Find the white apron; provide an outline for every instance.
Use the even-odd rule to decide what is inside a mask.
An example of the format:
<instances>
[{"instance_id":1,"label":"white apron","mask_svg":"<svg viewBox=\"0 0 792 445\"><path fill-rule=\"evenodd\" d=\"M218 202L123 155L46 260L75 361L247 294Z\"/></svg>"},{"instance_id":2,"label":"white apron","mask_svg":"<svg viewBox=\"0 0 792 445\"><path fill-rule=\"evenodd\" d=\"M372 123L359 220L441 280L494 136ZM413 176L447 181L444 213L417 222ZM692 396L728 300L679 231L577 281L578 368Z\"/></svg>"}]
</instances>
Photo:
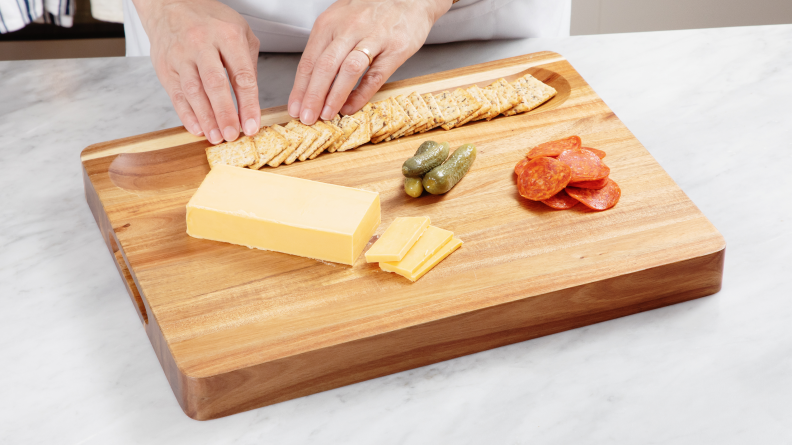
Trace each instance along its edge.
<instances>
[{"instance_id":1,"label":"white apron","mask_svg":"<svg viewBox=\"0 0 792 445\"><path fill-rule=\"evenodd\" d=\"M429 35L426 43L432 44L468 40L481 40L538 37L552 38L570 36L571 0L461 0L436 22ZM314 21L334 0L300 0L294 1L272 0L220 0L242 14L259 40L261 52L303 52ZM150 45L131 0L124 0L124 12L127 56L148 56Z\"/></svg>"}]
</instances>

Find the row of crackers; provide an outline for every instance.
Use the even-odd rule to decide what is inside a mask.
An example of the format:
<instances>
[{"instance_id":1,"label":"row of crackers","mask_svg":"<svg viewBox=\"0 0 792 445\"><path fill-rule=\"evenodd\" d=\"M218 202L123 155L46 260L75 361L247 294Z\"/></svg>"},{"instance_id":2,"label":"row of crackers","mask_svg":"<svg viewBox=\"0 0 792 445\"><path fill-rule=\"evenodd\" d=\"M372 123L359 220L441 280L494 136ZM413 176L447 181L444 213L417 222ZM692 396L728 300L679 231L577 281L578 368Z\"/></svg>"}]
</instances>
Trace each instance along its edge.
<instances>
[{"instance_id":1,"label":"row of crackers","mask_svg":"<svg viewBox=\"0 0 792 445\"><path fill-rule=\"evenodd\" d=\"M369 142L374 144L428 131L437 127L449 130L477 120L490 120L500 115L508 116L532 110L556 95L556 90L528 74L510 83L502 78L484 88L474 85L466 89L458 88L453 92L445 91L437 95L412 93L368 104L355 114L317 122L309 127L294 119L284 126L276 125L264 127L254 136L243 136L235 141L208 147L206 151L210 166L221 164L258 169L266 165L272 167L316 158L321 153L351 150Z\"/></svg>"}]
</instances>

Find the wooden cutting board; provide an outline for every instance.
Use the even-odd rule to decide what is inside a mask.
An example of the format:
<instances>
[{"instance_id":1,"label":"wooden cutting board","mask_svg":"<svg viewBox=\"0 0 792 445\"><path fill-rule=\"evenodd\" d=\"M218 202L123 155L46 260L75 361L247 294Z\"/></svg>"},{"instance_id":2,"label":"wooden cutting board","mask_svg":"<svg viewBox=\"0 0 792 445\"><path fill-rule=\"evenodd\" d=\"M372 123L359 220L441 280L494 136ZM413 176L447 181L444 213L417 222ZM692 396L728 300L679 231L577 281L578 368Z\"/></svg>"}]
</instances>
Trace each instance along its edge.
<instances>
[{"instance_id":1,"label":"wooden cutting board","mask_svg":"<svg viewBox=\"0 0 792 445\"><path fill-rule=\"evenodd\" d=\"M484 86L501 77L511 80L527 72L559 90L550 102L527 114L476 122L447 132L443 129L342 153L324 154L315 160L267 170L276 173L380 192L383 218L377 236L398 216L430 216L433 224L454 232L466 244L416 283L366 264L363 255L353 267L193 238L185 234L185 205L209 170L204 152L209 143L178 128L94 145L82 151L86 197L178 401L187 415L198 420L215 418L456 357L712 294L721 288L725 240L624 125L561 55L544 51L391 83L380 90L376 99L407 92L437 92L475 84ZM588 211L581 206L560 212L518 196L512 167L532 145L576 134L581 136L585 145L607 151L606 162L624 193L617 207L605 212ZM426 139L448 140L452 147L475 142L479 155L468 175L449 194L412 199L404 194L400 165ZM289 121L284 106L263 110L263 125Z\"/></svg>"}]
</instances>

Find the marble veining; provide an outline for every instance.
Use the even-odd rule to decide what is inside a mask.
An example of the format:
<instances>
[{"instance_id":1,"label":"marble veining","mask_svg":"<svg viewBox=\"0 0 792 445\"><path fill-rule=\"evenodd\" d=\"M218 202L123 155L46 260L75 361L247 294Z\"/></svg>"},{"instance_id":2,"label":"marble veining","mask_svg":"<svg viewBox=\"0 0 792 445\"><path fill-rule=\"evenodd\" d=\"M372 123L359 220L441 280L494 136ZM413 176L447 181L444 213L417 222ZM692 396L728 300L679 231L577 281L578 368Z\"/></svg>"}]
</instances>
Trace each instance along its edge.
<instances>
[{"instance_id":1,"label":"marble veining","mask_svg":"<svg viewBox=\"0 0 792 445\"><path fill-rule=\"evenodd\" d=\"M84 200L78 152L90 144L179 125L178 120L147 59L103 59L0 62L0 296L5 313L0 328L0 444L251 443L399 444L404 443L570 443L691 444L792 443L792 296L785 282L792 262L792 106L792 25L449 44L425 47L396 72L394 80L541 50L563 53L728 240L724 289L714 296L468 356L208 422L195 422L181 413ZM267 54L258 58L262 108L286 103L299 56Z\"/></svg>"}]
</instances>

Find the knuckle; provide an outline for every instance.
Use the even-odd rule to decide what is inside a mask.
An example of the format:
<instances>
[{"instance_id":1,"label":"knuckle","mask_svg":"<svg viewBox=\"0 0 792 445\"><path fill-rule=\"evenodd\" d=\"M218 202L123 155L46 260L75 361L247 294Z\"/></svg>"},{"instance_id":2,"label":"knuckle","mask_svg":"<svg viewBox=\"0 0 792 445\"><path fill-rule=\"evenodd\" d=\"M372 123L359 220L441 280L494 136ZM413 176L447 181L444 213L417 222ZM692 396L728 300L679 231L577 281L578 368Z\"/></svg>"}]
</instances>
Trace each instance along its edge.
<instances>
[{"instance_id":1,"label":"knuckle","mask_svg":"<svg viewBox=\"0 0 792 445\"><path fill-rule=\"evenodd\" d=\"M336 57L330 54L323 54L316 62L315 70L321 72L326 73L330 73L334 71L336 64Z\"/></svg>"},{"instance_id":2,"label":"knuckle","mask_svg":"<svg viewBox=\"0 0 792 445\"><path fill-rule=\"evenodd\" d=\"M256 87L257 80L255 76L252 71L245 70L241 70L234 75L234 82L237 88L244 89L251 89Z\"/></svg>"},{"instance_id":3,"label":"knuckle","mask_svg":"<svg viewBox=\"0 0 792 445\"><path fill-rule=\"evenodd\" d=\"M319 104L323 103L325 98L324 96L321 96L315 92L309 92L305 94L304 98L303 103L308 104L316 103Z\"/></svg>"},{"instance_id":4,"label":"knuckle","mask_svg":"<svg viewBox=\"0 0 792 445\"><path fill-rule=\"evenodd\" d=\"M385 83L385 79L384 75L380 72L375 70L376 71L369 71L364 77L363 81L373 86L376 86L377 88Z\"/></svg>"},{"instance_id":5,"label":"knuckle","mask_svg":"<svg viewBox=\"0 0 792 445\"><path fill-rule=\"evenodd\" d=\"M353 75L357 75L361 73L367 67L359 58L355 57L356 58L347 58L342 65L341 70L344 74Z\"/></svg>"},{"instance_id":6,"label":"knuckle","mask_svg":"<svg viewBox=\"0 0 792 445\"><path fill-rule=\"evenodd\" d=\"M297 72L302 75L307 75L305 76L311 75L314 69L314 65L313 62L307 59L302 59L299 63L297 68Z\"/></svg>"},{"instance_id":7,"label":"knuckle","mask_svg":"<svg viewBox=\"0 0 792 445\"><path fill-rule=\"evenodd\" d=\"M185 93L180 90L175 90L177 91L173 91L171 95L171 99L175 107L181 107L188 103Z\"/></svg>"},{"instance_id":8,"label":"knuckle","mask_svg":"<svg viewBox=\"0 0 792 445\"><path fill-rule=\"evenodd\" d=\"M236 117L236 111L232 108L222 107L214 111L215 116L218 121L229 121Z\"/></svg>"},{"instance_id":9,"label":"knuckle","mask_svg":"<svg viewBox=\"0 0 792 445\"><path fill-rule=\"evenodd\" d=\"M201 93L202 89L202 84L196 80L188 80L183 83L182 87L182 91L187 95L191 97L197 96Z\"/></svg>"},{"instance_id":10,"label":"knuckle","mask_svg":"<svg viewBox=\"0 0 792 445\"><path fill-rule=\"evenodd\" d=\"M227 79L225 73L221 70L209 70L205 75L203 80L206 88L214 90L223 89L227 88Z\"/></svg>"}]
</instances>

